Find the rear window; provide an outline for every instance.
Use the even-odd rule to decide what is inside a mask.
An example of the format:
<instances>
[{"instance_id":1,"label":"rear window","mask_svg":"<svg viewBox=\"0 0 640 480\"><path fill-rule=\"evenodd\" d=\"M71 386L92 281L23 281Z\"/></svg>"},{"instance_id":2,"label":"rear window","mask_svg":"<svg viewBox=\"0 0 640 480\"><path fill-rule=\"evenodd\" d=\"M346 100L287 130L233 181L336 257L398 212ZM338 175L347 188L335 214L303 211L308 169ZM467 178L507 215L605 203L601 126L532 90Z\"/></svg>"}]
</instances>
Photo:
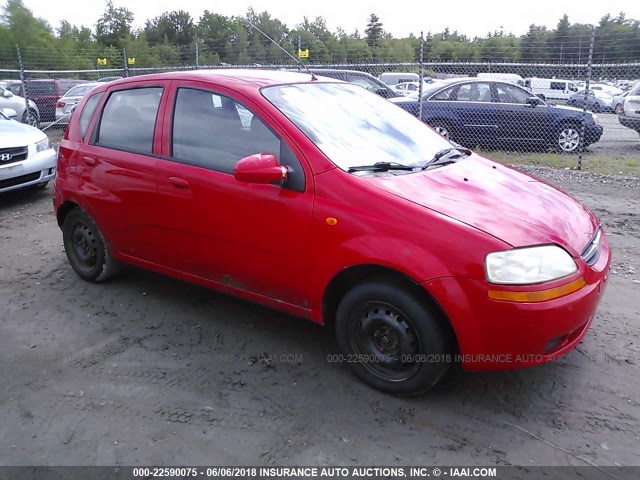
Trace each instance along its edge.
<instances>
[{"instance_id":1,"label":"rear window","mask_svg":"<svg viewBox=\"0 0 640 480\"><path fill-rule=\"evenodd\" d=\"M162 87L147 87L113 92L105 104L96 141L99 145L123 150L149 154L152 153L154 131L158 109L162 93Z\"/></svg>"},{"instance_id":2,"label":"rear window","mask_svg":"<svg viewBox=\"0 0 640 480\"><path fill-rule=\"evenodd\" d=\"M103 92L100 92L91 96L87 101L81 113L80 119L79 121L81 133L82 138L84 138L94 113L103 95Z\"/></svg>"}]
</instances>

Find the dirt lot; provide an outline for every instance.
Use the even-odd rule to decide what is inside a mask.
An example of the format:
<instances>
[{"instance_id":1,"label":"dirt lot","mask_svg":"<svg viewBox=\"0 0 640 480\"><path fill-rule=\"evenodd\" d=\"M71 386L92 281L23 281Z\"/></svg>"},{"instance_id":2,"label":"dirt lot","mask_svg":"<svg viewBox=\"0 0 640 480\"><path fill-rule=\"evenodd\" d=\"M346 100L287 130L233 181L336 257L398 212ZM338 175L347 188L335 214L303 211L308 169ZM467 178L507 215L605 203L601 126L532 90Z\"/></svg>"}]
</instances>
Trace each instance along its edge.
<instances>
[{"instance_id":1,"label":"dirt lot","mask_svg":"<svg viewBox=\"0 0 640 480\"><path fill-rule=\"evenodd\" d=\"M614 264L610 284L593 326L585 341L561 362L523 371L499 373L454 373L432 394L418 399L397 399L372 390L355 380L345 365L328 362L327 355L338 351L331 331L187 284L132 268L107 284L95 285L81 281L68 266L52 211L49 191L14 193L0 198L0 465L219 464L372 464L585 465L587 460L599 465L637 465L640 434L640 181L539 168L536 173L559 184L592 207L603 222L614 250Z\"/></svg>"}]
</instances>

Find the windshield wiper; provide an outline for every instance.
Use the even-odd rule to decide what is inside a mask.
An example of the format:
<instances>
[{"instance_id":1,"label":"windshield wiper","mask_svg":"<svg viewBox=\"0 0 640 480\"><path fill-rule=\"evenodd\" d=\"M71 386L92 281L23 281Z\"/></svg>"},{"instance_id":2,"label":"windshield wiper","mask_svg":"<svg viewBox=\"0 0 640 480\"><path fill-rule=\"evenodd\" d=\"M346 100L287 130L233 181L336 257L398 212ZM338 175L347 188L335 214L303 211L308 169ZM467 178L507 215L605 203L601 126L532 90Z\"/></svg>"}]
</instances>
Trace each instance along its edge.
<instances>
[{"instance_id":1,"label":"windshield wiper","mask_svg":"<svg viewBox=\"0 0 640 480\"><path fill-rule=\"evenodd\" d=\"M453 160L463 156L468 156L472 154L472 151L463 147L452 147L440 151L436 153L432 159L425 164L422 168L422 171L430 167L438 165L443 165L456 162ZM454 152L459 152L455 155L449 155Z\"/></svg>"},{"instance_id":2,"label":"windshield wiper","mask_svg":"<svg viewBox=\"0 0 640 480\"><path fill-rule=\"evenodd\" d=\"M385 172L391 170L397 170L412 171L416 169L416 166L411 166L390 162L378 162L371 165L365 165L355 166L349 167L348 172L367 171L381 172Z\"/></svg>"}]
</instances>

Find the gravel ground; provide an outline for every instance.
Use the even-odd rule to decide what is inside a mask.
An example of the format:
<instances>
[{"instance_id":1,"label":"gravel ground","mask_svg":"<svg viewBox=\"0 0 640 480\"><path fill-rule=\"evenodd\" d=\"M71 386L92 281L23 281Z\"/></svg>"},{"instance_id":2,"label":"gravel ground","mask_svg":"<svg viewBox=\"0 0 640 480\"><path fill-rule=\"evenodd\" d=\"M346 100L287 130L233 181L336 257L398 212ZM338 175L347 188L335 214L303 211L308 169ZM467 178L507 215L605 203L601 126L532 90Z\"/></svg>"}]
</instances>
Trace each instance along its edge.
<instances>
[{"instance_id":1,"label":"gravel ground","mask_svg":"<svg viewBox=\"0 0 640 480\"><path fill-rule=\"evenodd\" d=\"M52 210L49 192L26 191L0 195L0 465L283 464L395 465L399 464L542 465L639 465L638 444L640 437L640 317L640 181L636 178L607 177L579 172L533 168L528 170L564 188L593 208L602 221L614 251L612 277L594 324L583 343L560 362L522 371L495 373L454 372L433 392L419 399L399 399L379 393L356 381L345 365L328 362L327 356L337 351L332 332L297 319L132 267L111 282L96 286L80 280L68 265Z\"/></svg>"}]
</instances>

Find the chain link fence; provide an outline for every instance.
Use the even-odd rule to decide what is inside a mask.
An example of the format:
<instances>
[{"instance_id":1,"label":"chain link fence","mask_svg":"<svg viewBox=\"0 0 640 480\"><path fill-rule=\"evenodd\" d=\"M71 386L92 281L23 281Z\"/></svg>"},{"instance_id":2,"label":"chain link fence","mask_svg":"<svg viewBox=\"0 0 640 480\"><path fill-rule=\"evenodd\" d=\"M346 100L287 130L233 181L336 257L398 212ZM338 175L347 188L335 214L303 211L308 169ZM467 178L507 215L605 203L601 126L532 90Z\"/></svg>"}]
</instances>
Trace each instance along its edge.
<instances>
[{"instance_id":1,"label":"chain link fence","mask_svg":"<svg viewBox=\"0 0 640 480\"><path fill-rule=\"evenodd\" d=\"M199 42L189 47L162 45L126 49L74 50L72 54L58 54L54 51L22 45L0 51L0 107L16 110L17 119L50 131L66 124L76 104L95 83L125 77L180 70L246 68L256 69L305 70L358 84L386 98L412 113L455 142L467 147L495 151L576 153L577 166L581 167L582 153L616 156L637 156L639 152L640 110L640 62L610 63L606 61L607 51L598 49L594 31L578 41L562 43L559 51L550 52L548 47L529 48L526 62L505 61L505 51L486 49L480 59L457 60L465 55L446 55L427 43L422 36L416 39L414 50L407 55L414 61L392 62L374 58L361 59L356 48L343 52L342 61L323 61L319 56L291 45L286 48L290 55L277 51L278 47L265 39L262 57L256 53L256 45L246 44L246 55L236 55L233 63L228 55L229 41L215 45ZM281 61L275 63L263 61L276 57Z\"/></svg>"}]
</instances>

